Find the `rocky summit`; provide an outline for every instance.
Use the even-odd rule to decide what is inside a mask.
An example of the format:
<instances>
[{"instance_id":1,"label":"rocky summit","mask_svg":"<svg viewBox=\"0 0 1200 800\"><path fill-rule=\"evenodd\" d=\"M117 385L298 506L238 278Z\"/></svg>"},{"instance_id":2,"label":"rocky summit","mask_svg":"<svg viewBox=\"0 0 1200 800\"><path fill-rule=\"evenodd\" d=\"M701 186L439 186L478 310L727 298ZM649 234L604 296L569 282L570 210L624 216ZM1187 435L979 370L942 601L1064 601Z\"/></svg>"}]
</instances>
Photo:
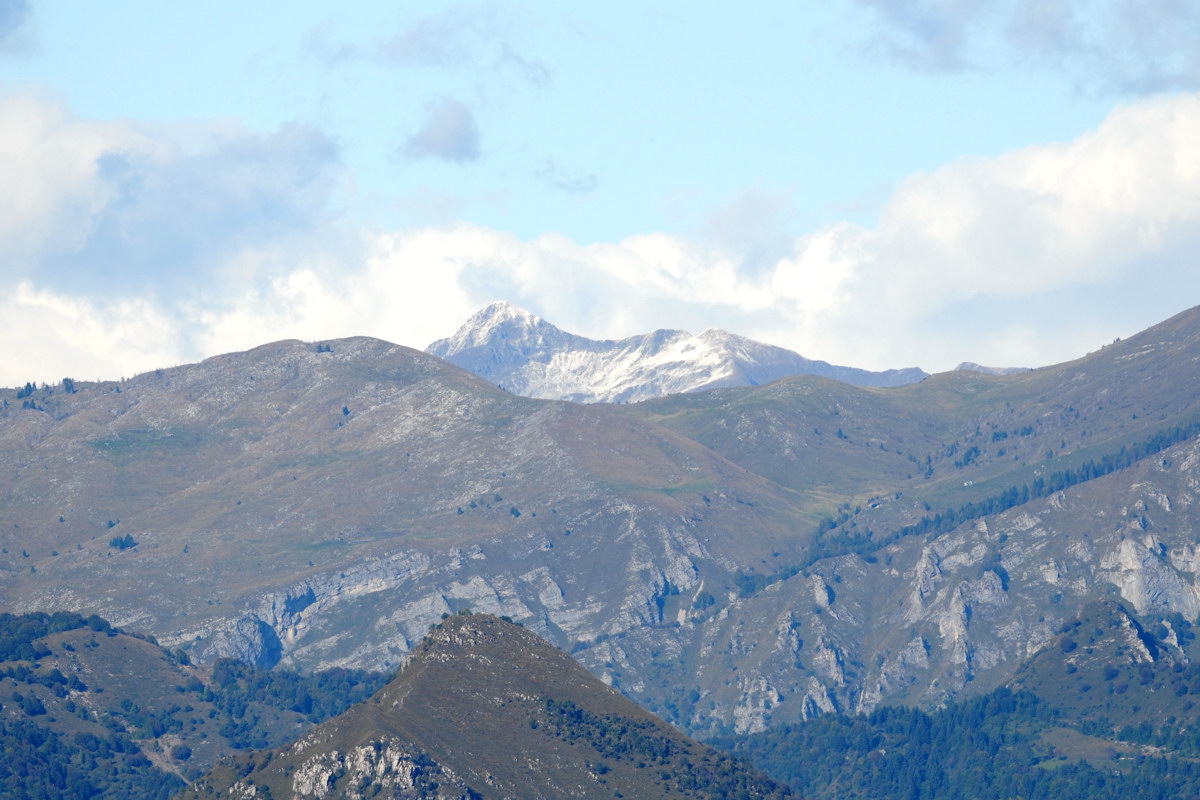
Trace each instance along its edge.
<instances>
[{"instance_id":1,"label":"rocky summit","mask_svg":"<svg viewBox=\"0 0 1200 800\"><path fill-rule=\"evenodd\" d=\"M441 616L467 609L510 617L570 654L602 680L690 733L746 732L827 713L866 711L891 702L931 707L1005 684L1091 603L1112 599L1176 647L1171 658L1196 658L1189 630L1199 614L1200 402L1195 390L1200 352L1200 311L1194 309L1069 363L1008 374L956 371L898 387L864 387L810 375L621 404L581 404L519 396L432 355L367 338L314 342L286 341L115 382L72 381L0 391L0 572L0 606L14 612L73 610L149 635L198 664L230 655L262 666L398 669Z\"/></svg>"},{"instance_id":2,"label":"rocky summit","mask_svg":"<svg viewBox=\"0 0 1200 800\"><path fill-rule=\"evenodd\" d=\"M452 800L554 800L558 798L786 798L791 792L756 774L743 764L686 737L629 701L531 632L489 615L456 615L433 630L401 673L374 697L274 751L244 754L223 764L181 796L186 800L206 798L321 798L329 800L370 797Z\"/></svg>"}]
</instances>

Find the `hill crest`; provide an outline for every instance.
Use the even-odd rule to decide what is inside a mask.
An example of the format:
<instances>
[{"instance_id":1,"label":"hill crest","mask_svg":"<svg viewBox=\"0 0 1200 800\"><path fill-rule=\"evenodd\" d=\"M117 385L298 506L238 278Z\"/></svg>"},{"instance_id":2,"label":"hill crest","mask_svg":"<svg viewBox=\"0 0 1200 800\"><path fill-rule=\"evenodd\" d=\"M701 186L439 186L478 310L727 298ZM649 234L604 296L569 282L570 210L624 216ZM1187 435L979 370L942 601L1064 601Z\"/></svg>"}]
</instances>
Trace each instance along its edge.
<instances>
[{"instance_id":1,"label":"hill crest","mask_svg":"<svg viewBox=\"0 0 1200 800\"><path fill-rule=\"evenodd\" d=\"M335 800L379 794L415 798L545 799L569 798L656 797L671 800L731 797L735 788L748 798L791 798L791 791L756 775L744 765L686 737L629 701L531 632L490 615L462 614L449 617L422 642L409 664L372 699L317 727L294 743L271 752L238 757L192 787L184 800L264 794L277 800L314 796Z\"/></svg>"}]
</instances>

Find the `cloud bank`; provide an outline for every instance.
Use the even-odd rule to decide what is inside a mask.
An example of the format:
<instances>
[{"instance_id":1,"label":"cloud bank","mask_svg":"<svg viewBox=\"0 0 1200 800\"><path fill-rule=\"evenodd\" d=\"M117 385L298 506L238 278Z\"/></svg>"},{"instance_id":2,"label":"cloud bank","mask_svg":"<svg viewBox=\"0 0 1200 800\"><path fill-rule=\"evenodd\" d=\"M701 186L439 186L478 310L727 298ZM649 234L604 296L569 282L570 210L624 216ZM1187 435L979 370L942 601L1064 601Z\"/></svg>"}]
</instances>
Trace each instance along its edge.
<instances>
[{"instance_id":1,"label":"cloud bank","mask_svg":"<svg viewBox=\"0 0 1200 800\"><path fill-rule=\"evenodd\" d=\"M265 136L227 124L193 125L186 129L124 122L102 122L72 118L60 104L34 94L0 100L0 206L7 211L0 219L0 278L33 280L47 288L110 297L187 289L191 293L219 279L237 287L255 276L240 254L293 244L328 216L329 206L346 180L331 140L313 130L291 125ZM227 268L238 260L236 274Z\"/></svg>"},{"instance_id":2,"label":"cloud bank","mask_svg":"<svg viewBox=\"0 0 1200 800\"><path fill-rule=\"evenodd\" d=\"M999 366L1035 366L1073 358L1189 306L1200 293L1200 95L1155 98L1116 108L1104 123L1072 141L1027 147L993 158L959 160L899 183L873 227L836 223L798 237L785 235L780 197L751 192L736 198L695 237L650 232L614 242L580 243L554 233L528 239L467 223L394 231L353 228L341 216L338 194L348 191L334 148L315 132L291 126L265 135L215 125L147 126L76 119L47 98L26 95L0 99L0 172L15 177L0 187L0 203L12 210L0 223L0 333L9 344L0 384L116 377L280 339L370 335L419 348L454 331L467 315L493 299L509 299L570 330L594 337L619 337L659 327L722 327L837 363L873 368L916 365L937 371L967 360Z\"/></svg>"}]
</instances>

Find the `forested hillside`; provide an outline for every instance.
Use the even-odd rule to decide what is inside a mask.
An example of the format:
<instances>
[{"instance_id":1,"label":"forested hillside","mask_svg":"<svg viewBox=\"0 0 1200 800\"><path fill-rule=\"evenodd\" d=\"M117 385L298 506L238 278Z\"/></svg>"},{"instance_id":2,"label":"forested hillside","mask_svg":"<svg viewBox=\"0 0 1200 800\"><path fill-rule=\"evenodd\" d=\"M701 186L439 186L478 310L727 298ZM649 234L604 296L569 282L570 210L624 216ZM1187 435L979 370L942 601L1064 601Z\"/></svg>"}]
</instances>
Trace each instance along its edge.
<instances>
[{"instance_id":1,"label":"forested hillside","mask_svg":"<svg viewBox=\"0 0 1200 800\"><path fill-rule=\"evenodd\" d=\"M0 614L0 785L9 797L55 800L94 798L167 798L220 759L237 751L280 744L370 695L384 683L386 675L338 668L305 676L290 670L267 671L229 659L202 666L191 665L181 653L169 653L149 639L128 635L97 616L86 617L64 613L22 615Z\"/></svg>"},{"instance_id":2,"label":"forested hillside","mask_svg":"<svg viewBox=\"0 0 1200 800\"><path fill-rule=\"evenodd\" d=\"M1200 797L1200 664L1189 663L1177 646L1179 635L1160 622L1156 633L1118 603L1104 602L1086 606L1078 618L1064 626L1053 643L1024 666L1012 685L932 711L887 706L861 716L829 715L743 737L725 737L716 743L746 757L776 779L787 782L803 796L820 800L938 800L951 797L984 800L1060 800L1064 798L1161 800ZM1190 624L1174 622L1184 637L1192 636Z\"/></svg>"}]
</instances>

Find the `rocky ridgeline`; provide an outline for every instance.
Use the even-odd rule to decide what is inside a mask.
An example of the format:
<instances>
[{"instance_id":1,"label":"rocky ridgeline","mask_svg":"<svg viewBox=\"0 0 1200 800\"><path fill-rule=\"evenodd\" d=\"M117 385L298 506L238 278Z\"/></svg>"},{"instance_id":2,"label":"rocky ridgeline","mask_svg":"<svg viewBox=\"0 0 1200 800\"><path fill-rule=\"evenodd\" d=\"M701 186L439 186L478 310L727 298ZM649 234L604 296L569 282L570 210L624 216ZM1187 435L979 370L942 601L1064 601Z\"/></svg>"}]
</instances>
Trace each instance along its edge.
<instances>
[{"instance_id":1,"label":"rocky ridgeline","mask_svg":"<svg viewBox=\"0 0 1200 800\"><path fill-rule=\"evenodd\" d=\"M522 396L578 402L636 402L665 395L724 387L762 385L790 375L815 375L863 386L898 386L923 380L928 375L916 367L875 372L808 359L793 352L713 328L695 336L683 331L662 330L618 340L595 340L562 331L539 317L505 302L496 302L470 317L454 336L431 343L427 351Z\"/></svg>"}]
</instances>

